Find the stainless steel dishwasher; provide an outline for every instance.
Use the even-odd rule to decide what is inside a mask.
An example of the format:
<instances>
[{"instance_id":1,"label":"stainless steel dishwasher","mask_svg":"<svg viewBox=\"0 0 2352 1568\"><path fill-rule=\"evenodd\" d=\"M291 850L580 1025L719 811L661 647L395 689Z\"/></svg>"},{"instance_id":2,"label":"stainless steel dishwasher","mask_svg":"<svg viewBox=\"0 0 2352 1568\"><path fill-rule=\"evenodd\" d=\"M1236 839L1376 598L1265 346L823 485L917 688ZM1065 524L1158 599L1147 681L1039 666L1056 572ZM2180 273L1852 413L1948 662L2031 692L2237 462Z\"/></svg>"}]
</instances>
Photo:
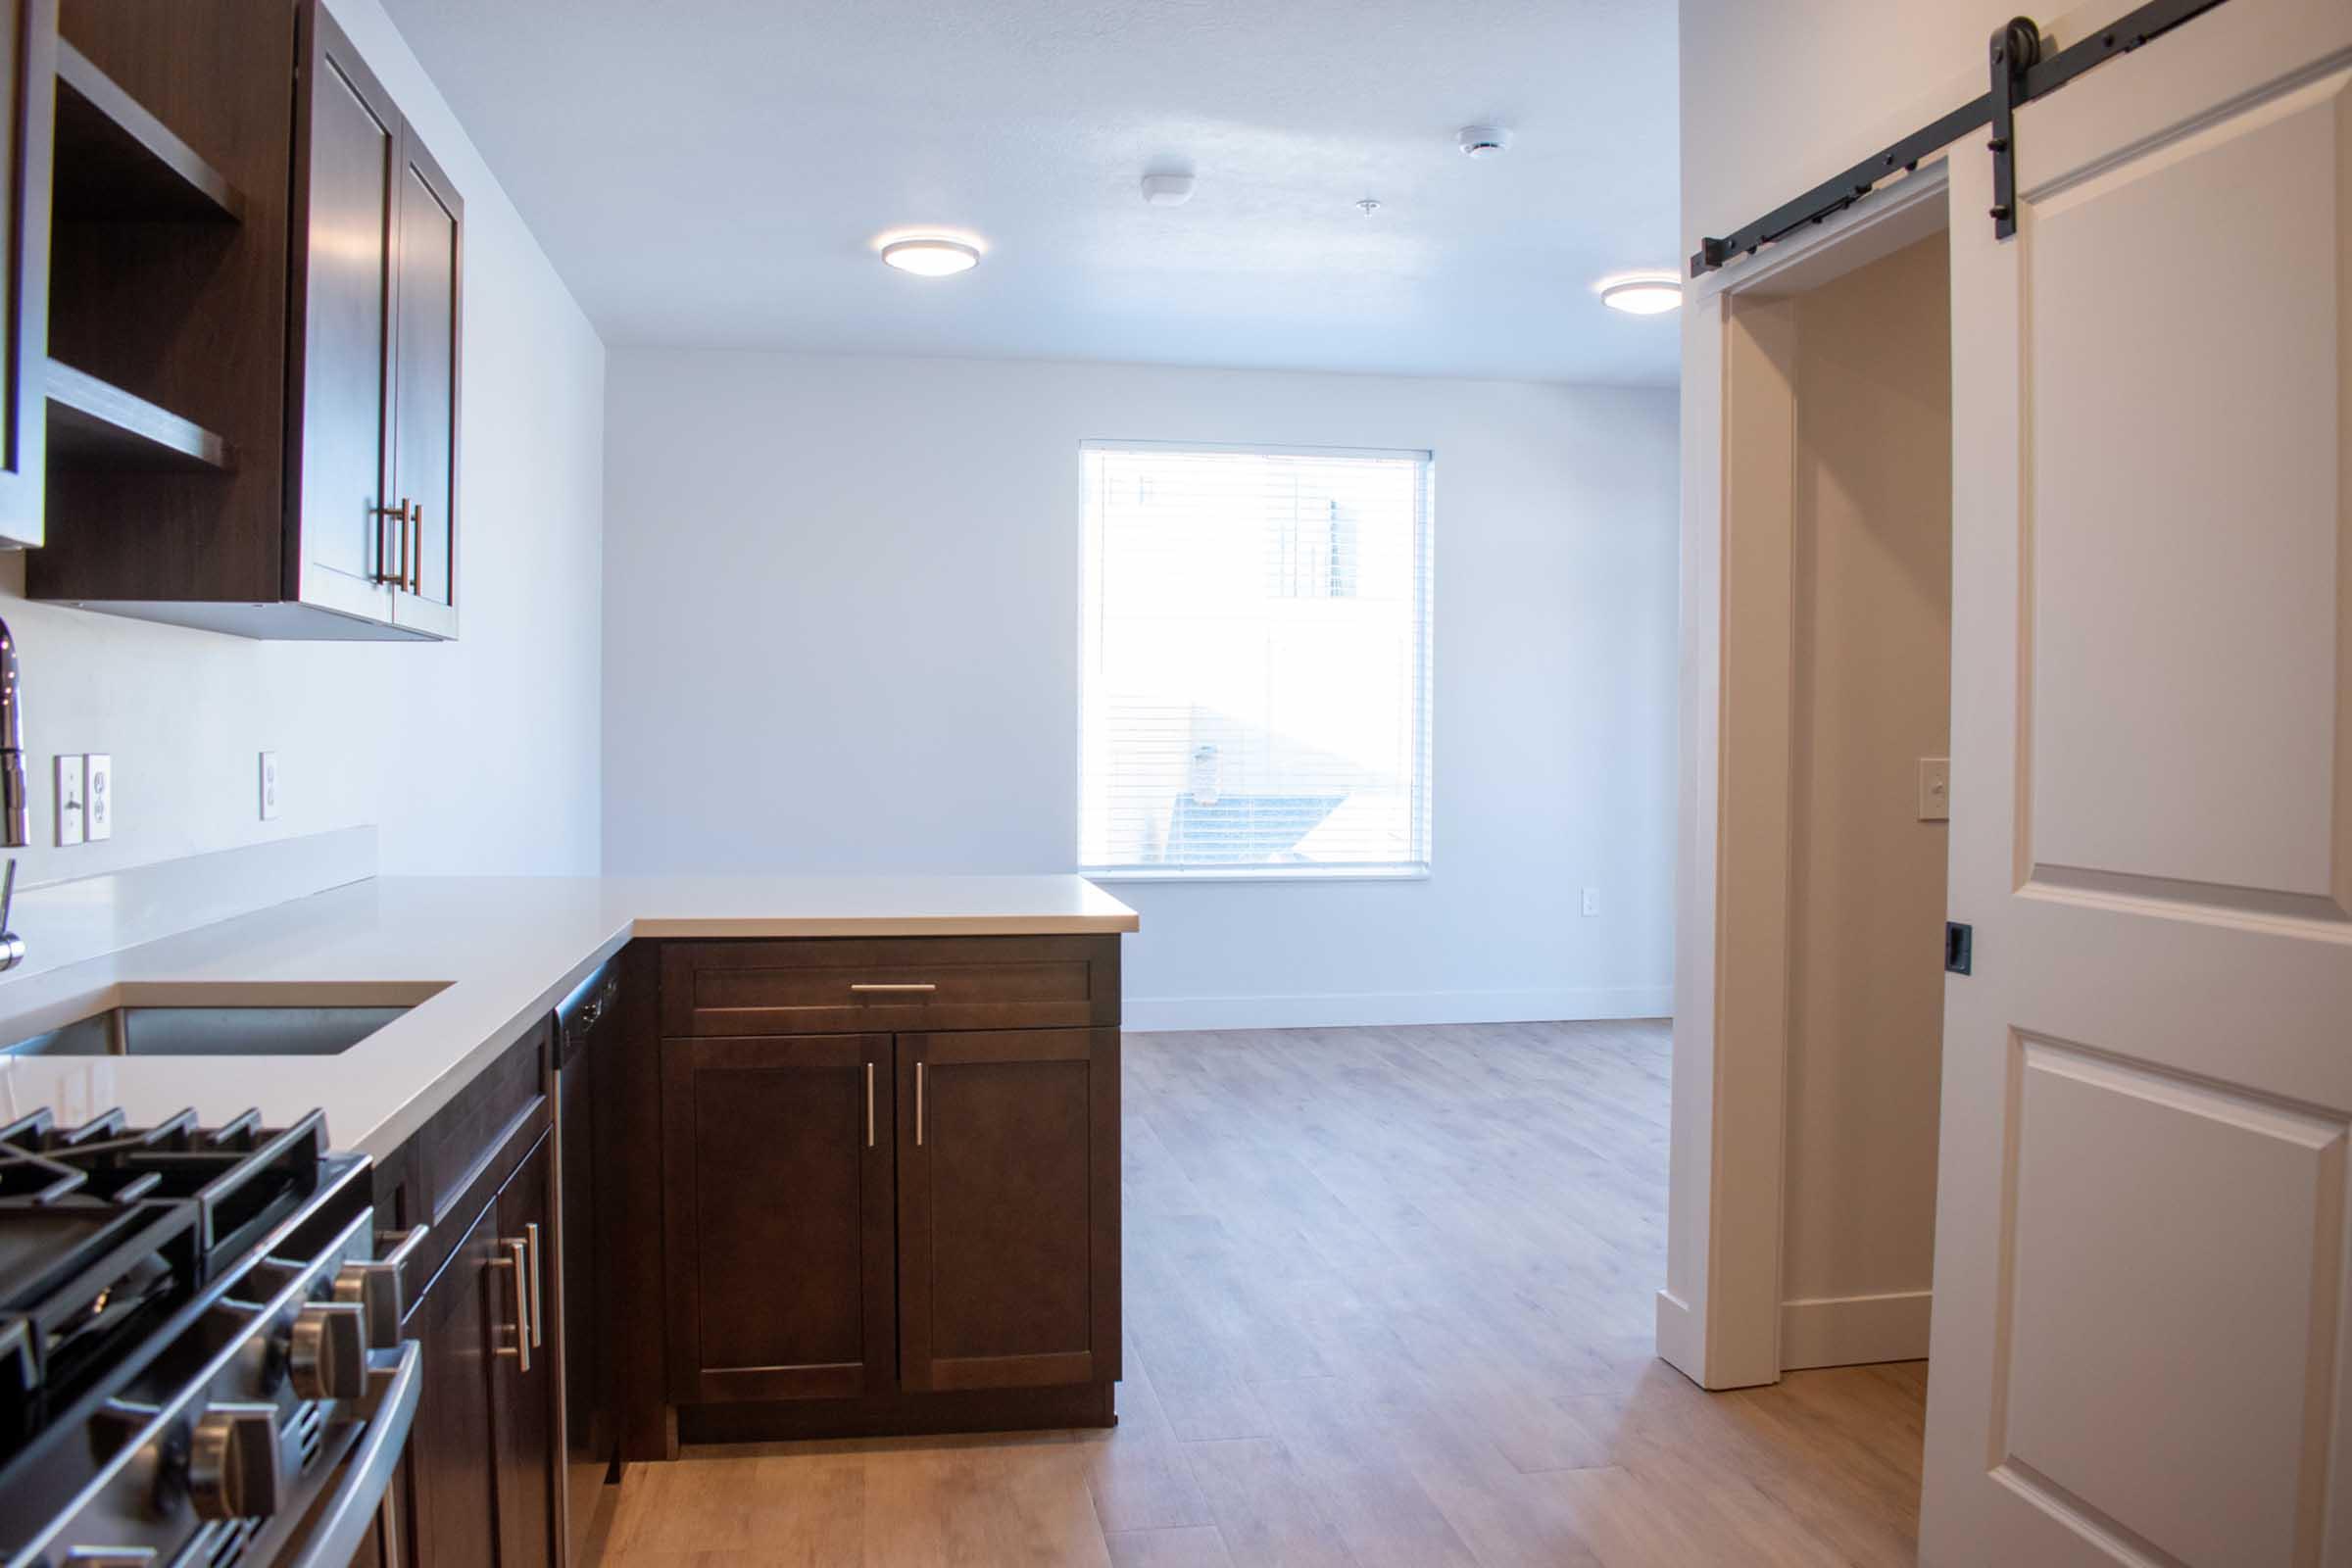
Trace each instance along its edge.
<instances>
[{"instance_id":1,"label":"stainless steel dishwasher","mask_svg":"<svg viewBox=\"0 0 2352 1568\"><path fill-rule=\"evenodd\" d=\"M600 1063L609 1056L618 1022L618 964L610 960L591 974L558 1008L555 1055L560 1213L559 1303L564 1351L562 1393L564 1452L561 1468L567 1564L582 1565L602 1486L613 1476L617 1452L612 1374L605 1324L607 1309L599 1266L603 1219L598 1199L594 1129L596 1081L611 1075Z\"/></svg>"}]
</instances>

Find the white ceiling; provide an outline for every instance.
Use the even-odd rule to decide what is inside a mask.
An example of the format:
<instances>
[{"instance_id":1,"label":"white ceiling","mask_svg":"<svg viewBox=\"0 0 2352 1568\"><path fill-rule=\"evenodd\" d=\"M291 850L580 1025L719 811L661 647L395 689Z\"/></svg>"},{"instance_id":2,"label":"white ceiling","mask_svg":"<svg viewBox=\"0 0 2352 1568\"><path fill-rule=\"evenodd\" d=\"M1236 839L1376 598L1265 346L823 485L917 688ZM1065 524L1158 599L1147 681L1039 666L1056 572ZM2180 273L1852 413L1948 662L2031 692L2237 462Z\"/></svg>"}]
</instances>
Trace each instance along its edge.
<instances>
[{"instance_id":1,"label":"white ceiling","mask_svg":"<svg viewBox=\"0 0 2352 1568\"><path fill-rule=\"evenodd\" d=\"M1657 383L1676 373L1675 318L1637 319L1600 309L1591 285L1620 269L1672 268L1678 223L1675 0L385 0L389 11L609 343L1098 360ZM876 236L910 226L968 231L988 247L978 270L942 281L895 273L874 258ZM1189 206L1153 209L1138 193L1145 171L1189 167L1200 182ZM1479 121L1510 127L1513 149L1474 163L1454 147L1456 128Z\"/></svg>"}]
</instances>

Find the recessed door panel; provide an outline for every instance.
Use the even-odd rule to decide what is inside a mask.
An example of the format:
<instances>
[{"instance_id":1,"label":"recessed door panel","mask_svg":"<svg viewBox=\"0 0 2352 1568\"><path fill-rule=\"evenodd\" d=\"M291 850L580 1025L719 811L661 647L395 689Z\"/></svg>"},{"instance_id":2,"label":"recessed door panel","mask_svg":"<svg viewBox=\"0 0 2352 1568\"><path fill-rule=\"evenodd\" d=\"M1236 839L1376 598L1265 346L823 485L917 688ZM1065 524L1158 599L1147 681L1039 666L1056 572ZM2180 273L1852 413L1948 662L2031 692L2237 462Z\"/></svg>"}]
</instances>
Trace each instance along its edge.
<instances>
[{"instance_id":1,"label":"recessed door panel","mask_svg":"<svg viewBox=\"0 0 2352 1568\"><path fill-rule=\"evenodd\" d=\"M2333 257L2344 220L2350 73L2336 73L2040 195L2023 244L2031 641L2028 847L2035 874L2065 880L2074 871L2164 897L2343 917L2346 546L2347 498L2339 469L2348 323Z\"/></svg>"},{"instance_id":2,"label":"recessed door panel","mask_svg":"<svg viewBox=\"0 0 2352 1568\"><path fill-rule=\"evenodd\" d=\"M849 1397L889 1388L893 1382L893 1159L888 1035L676 1040L663 1042L665 1256L669 1279L670 1386L679 1401Z\"/></svg>"},{"instance_id":3,"label":"recessed door panel","mask_svg":"<svg viewBox=\"0 0 2352 1568\"><path fill-rule=\"evenodd\" d=\"M328 19L314 12L310 22L318 33L306 124L308 220L301 284L302 365L299 495L302 598L377 618L389 618L389 590L380 585L399 568L399 537L384 519L388 391L392 350L393 206L399 119Z\"/></svg>"},{"instance_id":4,"label":"recessed door panel","mask_svg":"<svg viewBox=\"0 0 2352 1568\"><path fill-rule=\"evenodd\" d=\"M2297 1539L2314 1539L2323 1493L2333 1365L2340 1350L2345 1119L2268 1102L2053 1041L2019 1041L2008 1342L2001 1463L2012 1483L2119 1522L2182 1563L2293 1564Z\"/></svg>"}]
</instances>

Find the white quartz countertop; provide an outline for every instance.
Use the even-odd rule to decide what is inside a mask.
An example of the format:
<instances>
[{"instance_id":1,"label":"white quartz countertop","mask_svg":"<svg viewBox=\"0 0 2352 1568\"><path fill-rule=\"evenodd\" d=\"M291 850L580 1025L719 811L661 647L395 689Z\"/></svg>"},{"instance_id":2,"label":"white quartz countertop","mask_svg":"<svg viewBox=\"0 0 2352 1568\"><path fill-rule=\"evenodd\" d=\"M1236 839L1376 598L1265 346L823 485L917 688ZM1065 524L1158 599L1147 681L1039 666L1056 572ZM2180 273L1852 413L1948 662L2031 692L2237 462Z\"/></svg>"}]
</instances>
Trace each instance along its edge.
<instances>
[{"instance_id":1,"label":"white quartz countertop","mask_svg":"<svg viewBox=\"0 0 2352 1568\"><path fill-rule=\"evenodd\" d=\"M333 1146L388 1155L470 1081L495 1054L632 938L1101 934L1137 930L1136 912L1076 876L696 876L570 878L373 878L0 986L0 1046L119 1004L200 1002L287 1004L426 1000L343 1054L318 1056L0 1056L0 1124L45 1106L68 1125L120 1106L136 1126L193 1107L208 1125L257 1107L270 1127L322 1107Z\"/></svg>"}]
</instances>

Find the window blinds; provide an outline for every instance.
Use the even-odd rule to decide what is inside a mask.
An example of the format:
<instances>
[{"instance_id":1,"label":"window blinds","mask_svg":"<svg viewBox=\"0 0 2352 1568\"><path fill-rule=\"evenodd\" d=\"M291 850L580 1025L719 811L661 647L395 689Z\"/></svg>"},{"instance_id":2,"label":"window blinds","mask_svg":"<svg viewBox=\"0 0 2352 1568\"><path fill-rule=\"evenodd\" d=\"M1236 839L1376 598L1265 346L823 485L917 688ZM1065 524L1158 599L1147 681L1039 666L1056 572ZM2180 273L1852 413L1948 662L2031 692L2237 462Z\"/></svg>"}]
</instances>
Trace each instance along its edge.
<instances>
[{"instance_id":1,"label":"window blinds","mask_svg":"<svg viewBox=\"0 0 2352 1568\"><path fill-rule=\"evenodd\" d=\"M1088 443L1082 448L1086 584L1080 862L1091 873L1178 876L1299 876L1425 873L1429 861L1430 454Z\"/></svg>"}]
</instances>

